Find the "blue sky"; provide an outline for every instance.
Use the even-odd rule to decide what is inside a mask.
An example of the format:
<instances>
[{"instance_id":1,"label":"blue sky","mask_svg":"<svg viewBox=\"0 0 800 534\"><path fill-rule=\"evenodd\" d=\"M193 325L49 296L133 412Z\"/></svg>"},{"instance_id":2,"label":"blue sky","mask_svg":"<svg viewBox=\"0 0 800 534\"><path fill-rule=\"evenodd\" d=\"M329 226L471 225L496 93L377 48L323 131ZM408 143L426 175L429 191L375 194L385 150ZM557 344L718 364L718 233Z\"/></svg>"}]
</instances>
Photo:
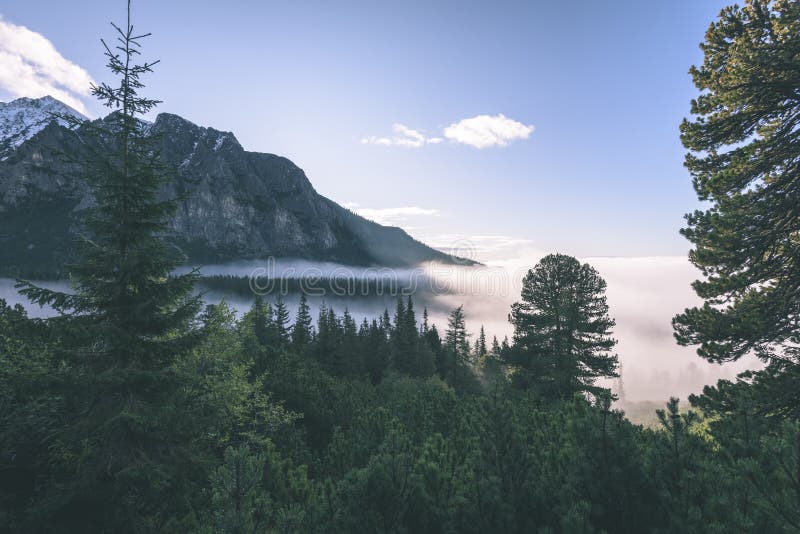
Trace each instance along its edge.
<instances>
[{"instance_id":1,"label":"blue sky","mask_svg":"<svg viewBox=\"0 0 800 534\"><path fill-rule=\"evenodd\" d=\"M442 246L464 235L487 247L528 245L542 251L561 251L580 256L681 256L689 246L678 234L684 213L698 206L683 161L677 128L696 92L686 70L703 58L697 44L725 2L666 1L586 2L224 2L135 0L134 23L140 30L154 32L145 47L146 56L162 59L149 81L148 93L165 101L159 110L176 113L201 125L233 131L246 149L286 155L303 168L320 193L384 222L402 225L420 238ZM5 25L23 26L49 40L63 59L84 69L94 81L108 79L98 38L111 36L110 20L123 21L123 1L55 2L9 0L0 9ZM481 149L443 137L445 128L471 117L500 115L534 129L527 137ZM393 137L392 124L402 124L426 137L444 140L421 146L384 146L363 140ZM0 79L0 100L17 97ZM101 112L89 99L83 99L90 113Z\"/></svg>"}]
</instances>

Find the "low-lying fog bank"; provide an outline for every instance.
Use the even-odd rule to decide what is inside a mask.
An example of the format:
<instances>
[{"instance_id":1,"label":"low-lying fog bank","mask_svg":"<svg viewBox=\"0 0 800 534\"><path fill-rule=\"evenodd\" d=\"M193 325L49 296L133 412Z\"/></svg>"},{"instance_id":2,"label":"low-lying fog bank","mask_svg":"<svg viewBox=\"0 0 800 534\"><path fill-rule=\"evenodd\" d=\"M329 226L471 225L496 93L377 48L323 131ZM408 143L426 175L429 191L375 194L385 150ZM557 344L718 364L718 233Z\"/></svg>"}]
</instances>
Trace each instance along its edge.
<instances>
[{"instance_id":1,"label":"low-lying fog bank","mask_svg":"<svg viewBox=\"0 0 800 534\"><path fill-rule=\"evenodd\" d=\"M368 268L295 260L250 261L200 267L201 274L206 278L199 287L208 302L218 302L224 299L240 313L251 307L255 292L263 294L267 301L274 301L281 293L293 317L296 312L300 291L306 293L310 304L315 311L323 302L341 313L346 307L357 321L378 316L387 308L392 315L397 296L412 294L420 321L423 307L427 307L430 321L444 330L450 309L463 304L473 341L482 324L488 336L511 336L512 330L507 318L511 303L518 299L523 276L544 254L530 252L520 259L491 261L482 266L462 266L429 264L407 269ZM608 283L607 295L611 314L616 320L615 336L619 341L616 349L622 362L624 396L628 402L661 401L671 396L686 397L721 378L731 378L748 367L758 365L754 360L721 366L709 364L695 355L694 349L677 346L672 335L671 318L685 308L699 302L689 285L696 277L696 271L684 257L601 258L582 258L595 267ZM0 279L0 297L12 304L21 303L33 317L46 317L51 312L29 303L15 291L13 279ZM67 289L67 282L46 282L47 287ZM613 381L611 386L618 390L619 382Z\"/></svg>"}]
</instances>

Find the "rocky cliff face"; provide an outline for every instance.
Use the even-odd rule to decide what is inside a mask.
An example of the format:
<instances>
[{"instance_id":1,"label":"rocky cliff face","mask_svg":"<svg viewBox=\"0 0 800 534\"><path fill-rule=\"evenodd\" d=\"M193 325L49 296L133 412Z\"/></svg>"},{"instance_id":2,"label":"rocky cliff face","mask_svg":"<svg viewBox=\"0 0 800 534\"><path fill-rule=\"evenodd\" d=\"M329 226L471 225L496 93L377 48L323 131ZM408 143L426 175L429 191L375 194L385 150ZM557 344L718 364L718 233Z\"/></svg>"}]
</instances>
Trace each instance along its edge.
<instances>
[{"instance_id":1,"label":"rocky cliff face","mask_svg":"<svg viewBox=\"0 0 800 534\"><path fill-rule=\"evenodd\" d=\"M53 120L53 115L71 115L78 118L86 118L77 111L65 104L49 96L37 99L21 98L8 103L0 103L0 161L4 160L19 146L40 131ZM60 123L64 124L63 119Z\"/></svg>"},{"instance_id":2,"label":"rocky cliff face","mask_svg":"<svg viewBox=\"0 0 800 534\"><path fill-rule=\"evenodd\" d=\"M275 257L296 257L362 265L405 266L425 261L451 262L453 258L416 241L399 228L386 227L361 218L317 193L301 169L284 157L245 151L231 133L198 126L176 115L161 113L148 129L160 139L163 160L174 173L174 181L163 193L165 197L182 198L175 216L171 219L167 238L182 249L191 263L225 262L230 260ZM84 209L93 203L91 192L79 167L68 163L57 153L78 154L84 147L80 129L73 133L54 120L30 134L31 128L16 128L27 133L15 146L8 143L0 168L0 272L56 275L72 256Z\"/></svg>"}]
</instances>

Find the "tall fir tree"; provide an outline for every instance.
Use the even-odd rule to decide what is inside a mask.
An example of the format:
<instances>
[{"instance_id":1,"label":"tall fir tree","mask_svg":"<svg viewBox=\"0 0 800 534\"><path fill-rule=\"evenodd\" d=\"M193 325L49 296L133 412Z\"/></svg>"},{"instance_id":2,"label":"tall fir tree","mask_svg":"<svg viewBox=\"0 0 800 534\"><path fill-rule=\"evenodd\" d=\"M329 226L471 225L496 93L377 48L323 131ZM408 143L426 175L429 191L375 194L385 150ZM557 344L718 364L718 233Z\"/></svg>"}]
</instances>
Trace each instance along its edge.
<instances>
[{"instance_id":1,"label":"tall fir tree","mask_svg":"<svg viewBox=\"0 0 800 534\"><path fill-rule=\"evenodd\" d=\"M303 351L310 345L313 336L312 321L310 310L305 293L301 293L298 310L295 322L292 328L292 343L295 349Z\"/></svg>"},{"instance_id":2,"label":"tall fir tree","mask_svg":"<svg viewBox=\"0 0 800 534\"><path fill-rule=\"evenodd\" d=\"M478 337L476 340L475 349L476 357L482 361L488 354L486 338L484 327L482 324L481 326Z\"/></svg>"},{"instance_id":3,"label":"tall fir tree","mask_svg":"<svg viewBox=\"0 0 800 534\"><path fill-rule=\"evenodd\" d=\"M380 382L383 375L389 367L390 361L390 348L385 329L383 317L380 322L374 319L369 326L368 336L364 350L364 355L363 359L366 370L370 377L372 383L376 384Z\"/></svg>"},{"instance_id":4,"label":"tall fir tree","mask_svg":"<svg viewBox=\"0 0 800 534\"><path fill-rule=\"evenodd\" d=\"M216 532L235 534L251 534L263 529L267 518L268 498L261 486L265 461L262 455L252 453L248 446L228 447L224 453L224 463L211 474L212 515Z\"/></svg>"},{"instance_id":5,"label":"tall fir tree","mask_svg":"<svg viewBox=\"0 0 800 534\"><path fill-rule=\"evenodd\" d=\"M274 316L273 320L277 338L277 341L280 346L284 346L289 342L290 336L290 318L288 310L282 296L278 296L278 297L273 310Z\"/></svg>"},{"instance_id":6,"label":"tall fir tree","mask_svg":"<svg viewBox=\"0 0 800 534\"><path fill-rule=\"evenodd\" d=\"M425 336L425 341L430 348L433 354L434 366L434 370L441 378L446 379L448 375L448 366L446 358L446 352L444 349L441 337L437 327L434 323L429 328Z\"/></svg>"},{"instance_id":7,"label":"tall fir tree","mask_svg":"<svg viewBox=\"0 0 800 534\"><path fill-rule=\"evenodd\" d=\"M463 310L463 306L459 306L450 313L448 320L448 326L445 335L444 347L445 351L446 377L453 385L458 385L470 368L470 347L465 322L465 316Z\"/></svg>"},{"instance_id":8,"label":"tall fir tree","mask_svg":"<svg viewBox=\"0 0 800 534\"><path fill-rule=\"evenodd\" d=\"M493 357L498 358L500 357L501 353L501 346L496 336L493 336L491 347L491 353Z\"/></svg>"},{"instance_id":9,"label":"tall fir tree","mask_svg":"<svg viewBox=\"0 0 800 534\"><path fill-rule=\"evenodd\" d=\"M185 450L191 442L174 395L181 389L171 366L198 345L203 333L195 326L201 300L191 293L197 277L195 272L178 276L171 274L183 257L158 236L167 230L167 220L177 207L174 200L160 200L159 193L170 177L162 163L157 137L150 135L141 118L160 102L141 95L144 77L158 61L137 63L142 40L149 35L134 33L129 2L125 26L114 25L117 43L110 45L103 41L108 68L119 81L92 86L92 94L114 111L102 120L79 125L87 156L81 163L95 200L85 223L87 236L80 244L78 262L68 268L74 292L57 292L22 281L17 286L31 301L54 308L61 315L51 321L60 333L60 346L73 383L63 394L75 410L75 418L57 429L61 461L71 458L75 465L60 479L51 481L40 513L54 515L63 529L78 531L138 532L152 530L178 514L189 501L177 495L182 480L178 474L192 455Z\"/></svg>"},{"instance_id":10,"label":"tall fir tree","mask_svg":"<svg viewBox=\"0 0 800 534\"><path fill-rule=\"evenodd\" d=\"M265 303L261 295L256 295L253 306L250 311L254 334L259 344L263 346L269 345L273 341L272 337L272 310L268 303Z\"/></svg>"},{"instance_id":11,"label":"tall fir tree","mask_svg":"<svg viewBox=\"0 0 800 534\"><path fill-rule=\"evenodd\" d=\"M397 300L394 322L394 327L392 331L392 362L395 369L402 373L411 374L414 368L415 348L416 324L411 325L411 321L415 321L413 306L410 299L406 305L400 297Z\"/></svg>"},{"instance_id":12,"label":"tall fir tree","mask_svg":"<svg viewBox=\"0 0 800 534\"><path fill-rule=\"evenodd\" d=\"M388 309L385 309L382 315L379 320L379 327L381 331L384 335L387 340L391 339L393 329Z\"/></svg>"},{"instance_id":13,"label":"tall fir tree","mask_svg":"<svg viewBox=\"0 0 800 534\"><path fill-rule=\"evenodd\" d=\"M355 321L347 308L345 308L342 318L342 330L341 341L337 349L340 365L341 373L353 376L357 376L361 374L364 368L362 355L359 349L359 341L358 328Z\"/></svg>"}]
</instances>

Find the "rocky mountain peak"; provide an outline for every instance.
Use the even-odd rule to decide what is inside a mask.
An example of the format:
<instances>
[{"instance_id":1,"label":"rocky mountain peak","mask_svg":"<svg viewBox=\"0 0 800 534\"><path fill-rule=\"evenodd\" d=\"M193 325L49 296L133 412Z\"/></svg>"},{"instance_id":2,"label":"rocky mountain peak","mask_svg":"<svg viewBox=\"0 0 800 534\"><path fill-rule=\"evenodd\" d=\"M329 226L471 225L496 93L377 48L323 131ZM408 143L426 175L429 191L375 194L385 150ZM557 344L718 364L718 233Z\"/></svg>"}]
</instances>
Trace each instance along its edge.
<instances>
[{"instance_id":1,"label":"rocky mountain peak","mask_svg":"<svg viewBox=\"0 0 800 534\"><path fill-rule=\"evenodd\" d=\"M65 122L55 117L59 115L68 115L85 119L86 117L71 107L48 95L38 98L22 97L7 103L0 102L0 161L7 159L16 148L42 130L54 119L63 124Z\"/></svg>"},{"instance_id":2,"label":"rocky mountain peak","mask_svg":"<svg viewBox=\"0 0 800 534\"><path fill-rule=\"evenodd\" d=\"M420 243L399 228L382 226L358 216L317 193L301 168L283 156L245 151L232 133L201 126L171 113L162 113L144 130L157 136L160 156L175 178L162 191L163 198L180 198L178 209L168 223L167 239L184 251L191 264L282 257L322 260L354 265L407 266L426 261L452 262L455 258ZM12 103L22 111L5 113L17 122L8 138L0 134L0 142L9 143L11 156L0 161L0 211L4 223L0 233L0 272L55 275L73 255L76 238L82 231L83 210L93 205L92 190L79 166L66 164L57 154L67 152L80 159L81 152L88 153L91 136L82 135L81 128L74 132L53 120L49 110L64 106L56 101L29 99Z\"/></svg>"}]
</instances>

